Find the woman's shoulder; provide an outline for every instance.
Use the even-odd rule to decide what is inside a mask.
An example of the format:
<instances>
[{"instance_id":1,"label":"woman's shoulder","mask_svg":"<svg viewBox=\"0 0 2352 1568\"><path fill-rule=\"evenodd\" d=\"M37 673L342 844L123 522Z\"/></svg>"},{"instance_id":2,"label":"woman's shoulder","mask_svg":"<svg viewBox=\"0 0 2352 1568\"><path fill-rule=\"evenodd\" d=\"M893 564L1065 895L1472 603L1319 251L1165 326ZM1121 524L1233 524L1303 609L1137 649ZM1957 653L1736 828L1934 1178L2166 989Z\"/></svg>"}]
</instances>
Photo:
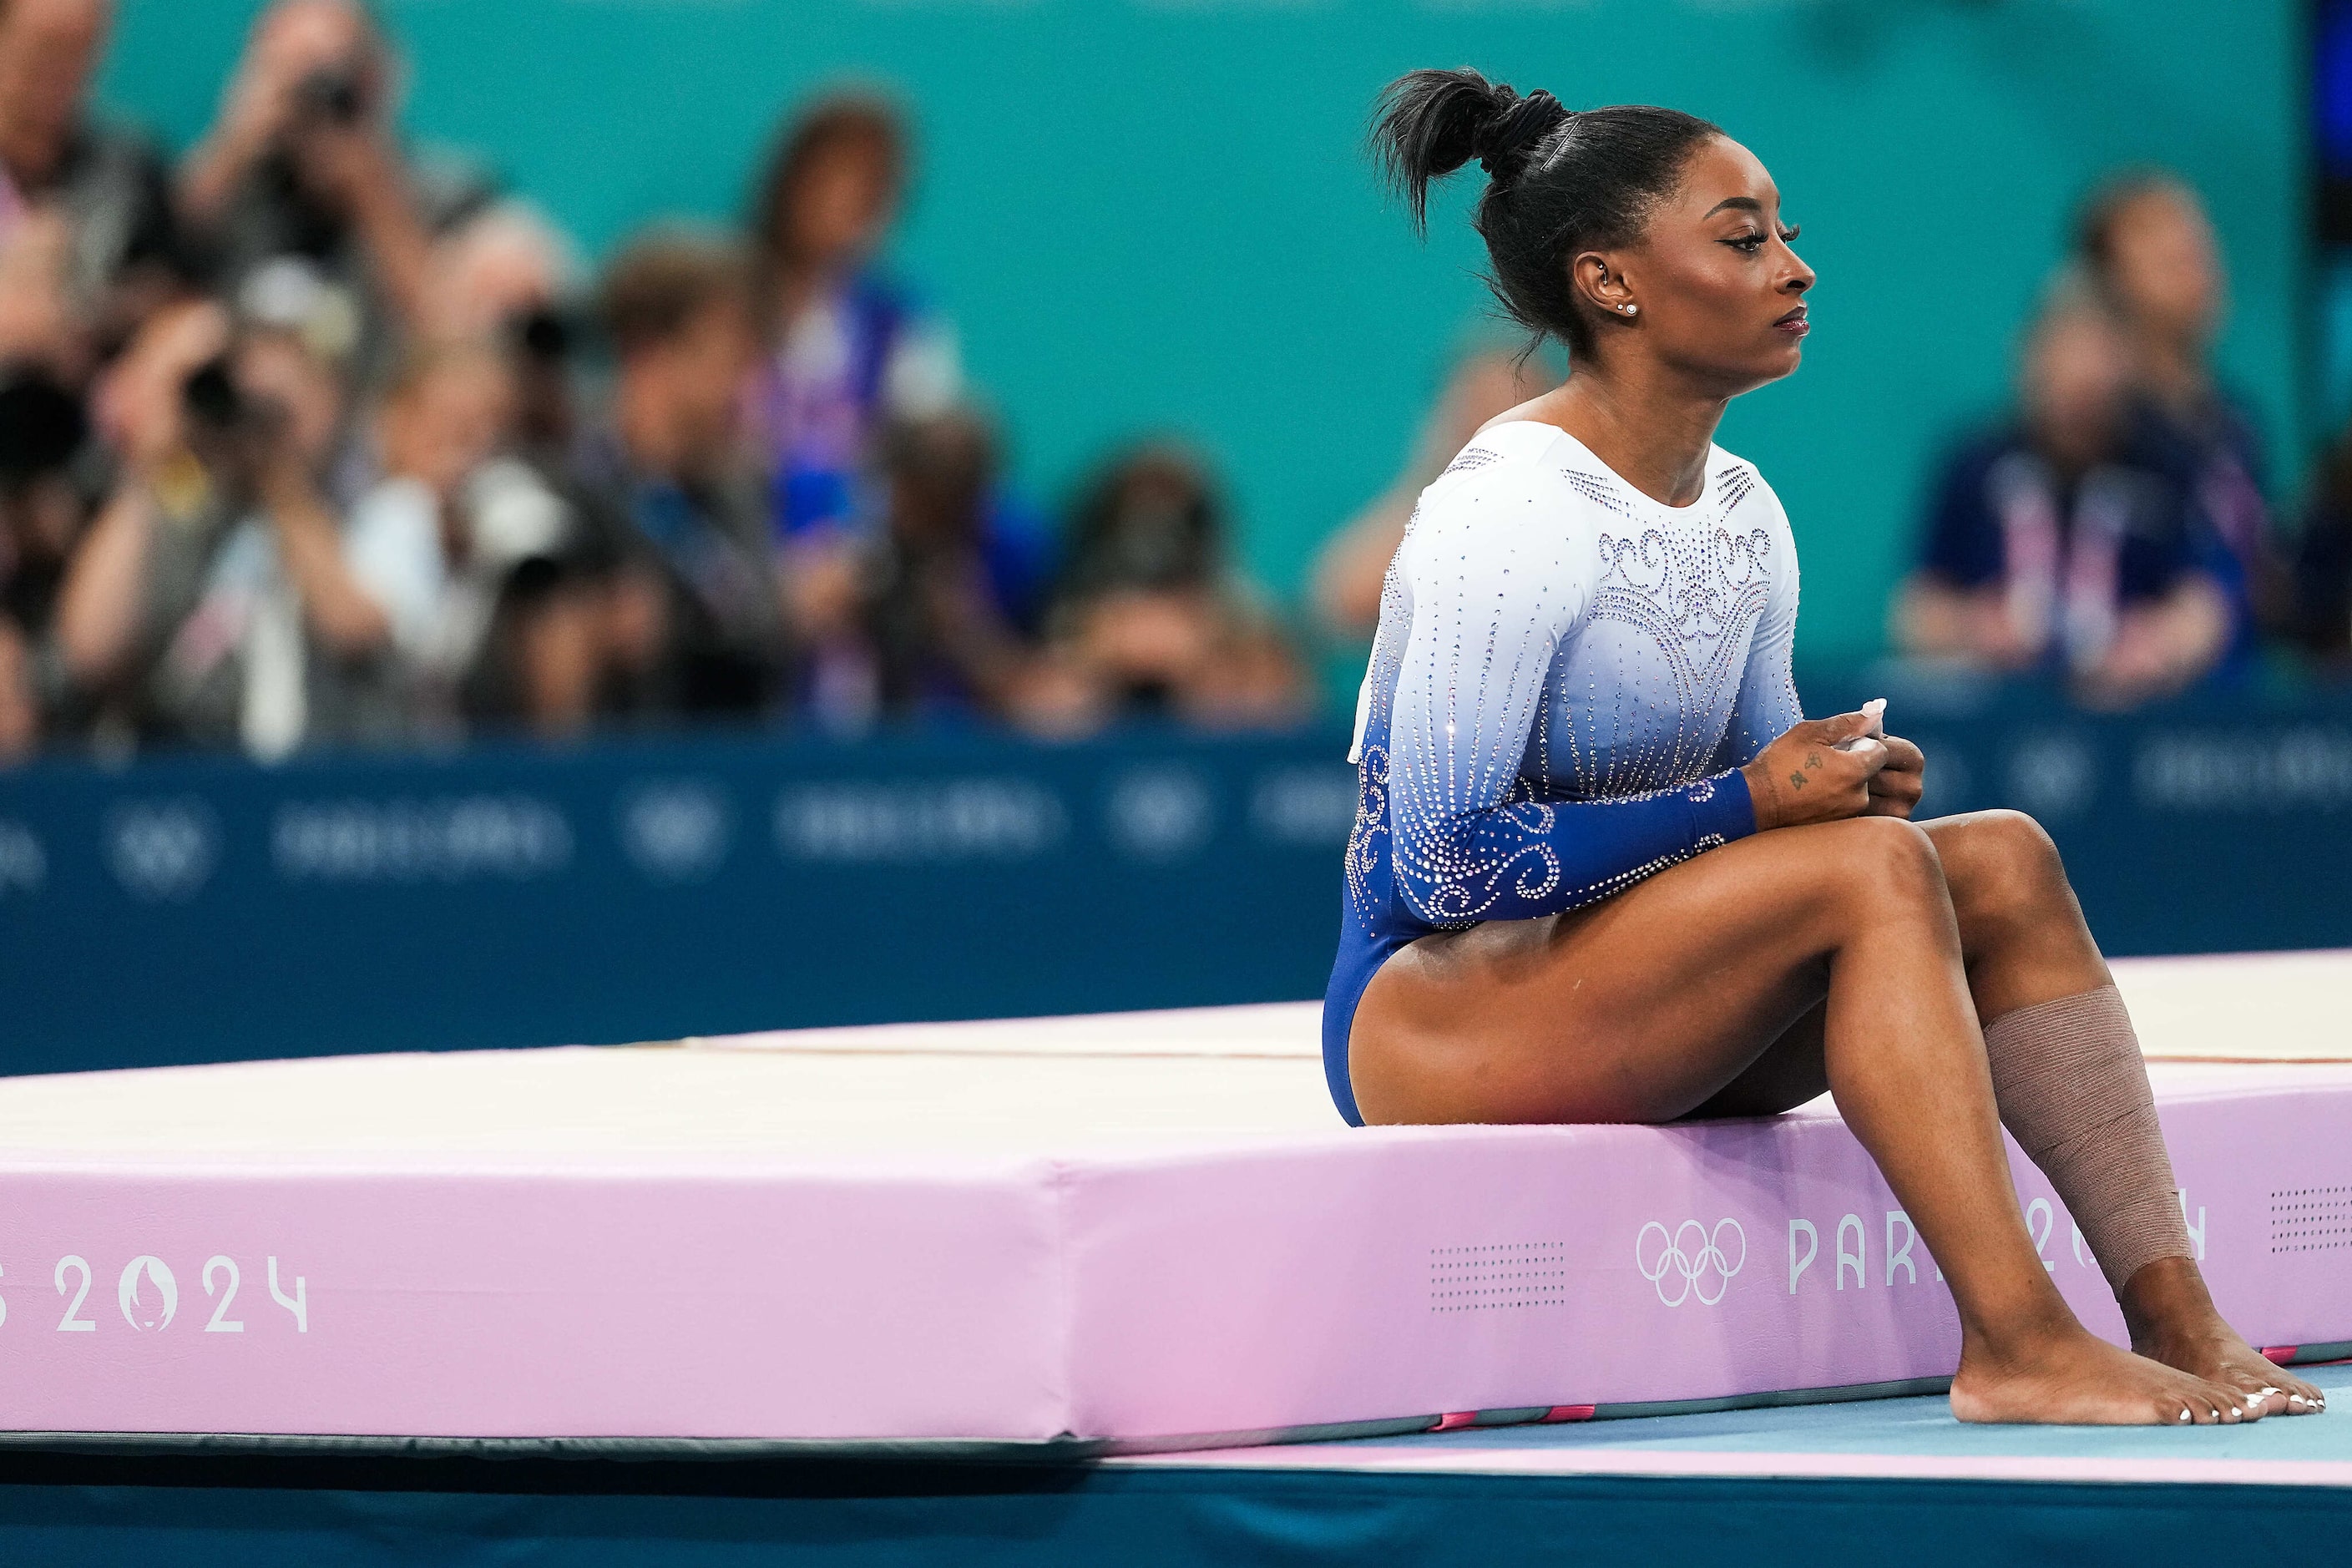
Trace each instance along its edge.
<instances>
[{"instance_id":1,"label":"woman's shoulder","mask_svg":"<svg viewBox=\"0 0 2352 1568\"><path fill-rule=\"evenodd\" d=\"M1397 556L1397 567L1407 584L1516 584L1530 591L1568 587L1598 573L1600 555L1594 544L1608 529L1611 516L1572 484L1567 450L1574 442L1556 426L1515 421L1483 429L1423 492Z\"/></svg>"},{"instance_id":2,"label":"woman's shoulder","mask_svg":"<svg viewBox=\"0 0 2352 1568\"><path fill-rule=\"evenodd\" d=\"M1750 524L1780 532L1788 532L1789 520L1779 497L1754 463L1711 444L1707 462L1707 494L1727 525Z\"/></svg>"},{"instance_id":3,"label":"woman's shoulder","mask_svg":"<svg viewBox=\"0 0 2352 1568\"><path fill-rule=\"evenodd\" d=\"M1573 443L1564 431L1544 423L1524 420L1507 420L1488 425L1470 439L1422 493L1420 510L1425 514L1444 510L1481 510L1496 500L1557 500L1566 492L1565 470L1558 453Z\"/></svg>"}]
</instances>

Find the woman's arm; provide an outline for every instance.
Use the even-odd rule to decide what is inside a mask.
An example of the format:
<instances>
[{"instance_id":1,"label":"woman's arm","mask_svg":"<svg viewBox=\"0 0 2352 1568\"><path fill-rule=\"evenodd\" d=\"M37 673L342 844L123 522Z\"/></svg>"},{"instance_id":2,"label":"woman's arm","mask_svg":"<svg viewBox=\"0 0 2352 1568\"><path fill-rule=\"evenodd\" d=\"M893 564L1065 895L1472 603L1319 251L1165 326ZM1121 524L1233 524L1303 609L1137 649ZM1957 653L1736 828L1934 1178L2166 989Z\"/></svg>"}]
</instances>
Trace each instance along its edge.
<instances>
[{"instance_id":1,"label":"woman's arm","mask_svg":"<svg viewBox=\"0 0 2352 1568\"><path fill-rule=\"evenodd\" d=\"M2113 643L2098 665L2080 678L2083 696L2098 706L2122 707L2181 689L2207 673L2227 649L2232 627L2227 595L2210 574L2190 571L2161 600L2124 609Z\"/></svg>"}]
</instances>

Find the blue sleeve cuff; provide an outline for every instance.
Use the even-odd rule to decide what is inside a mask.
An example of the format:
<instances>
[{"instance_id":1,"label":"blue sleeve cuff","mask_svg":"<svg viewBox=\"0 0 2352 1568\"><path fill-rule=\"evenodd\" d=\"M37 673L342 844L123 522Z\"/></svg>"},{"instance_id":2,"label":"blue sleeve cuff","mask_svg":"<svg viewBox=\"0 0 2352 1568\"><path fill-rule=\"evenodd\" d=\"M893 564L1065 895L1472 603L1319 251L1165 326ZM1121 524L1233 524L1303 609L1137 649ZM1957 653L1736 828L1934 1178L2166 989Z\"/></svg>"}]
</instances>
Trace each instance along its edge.
<instances>
[{"instance_id":1,"label":"blue sleeve cuff","mask_svg":"<svg viewBox=\"0 0 2352 1568\"><path fill-rule=\"evenodd\" d=\"M1756 832L1755 810L1743 772L1737 767L1690 786L1685 796L1691 800L1695 843L1703 845L1711 837L1727 843Z\"/></svg>"}]
</instances>

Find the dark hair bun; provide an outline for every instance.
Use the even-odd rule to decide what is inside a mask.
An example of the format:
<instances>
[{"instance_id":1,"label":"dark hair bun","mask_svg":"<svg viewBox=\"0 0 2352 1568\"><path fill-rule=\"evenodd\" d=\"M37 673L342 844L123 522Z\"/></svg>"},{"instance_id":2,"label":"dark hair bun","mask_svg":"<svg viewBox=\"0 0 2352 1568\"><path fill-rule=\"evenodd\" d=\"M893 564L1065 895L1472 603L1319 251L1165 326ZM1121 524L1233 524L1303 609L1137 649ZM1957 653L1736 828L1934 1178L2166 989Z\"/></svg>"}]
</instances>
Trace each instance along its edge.
<instances>
[{"instance_id":1,"label":"dark hair bun","mask_svg":"<svg viewBox=\"0 0 2352 1568\"><path fill-rule=\"evenodd\" d=\"M1523 98L1507 85L1489 81L1479 71L1465 68L1413 70L1395 80L1381 95L1371 132L1372 146L1391 182L1408 198L1417 225L1425 221L1427 184L1476 158L1489 177L1503 182L1524 170L1535 148L1570 116L1554 95L1540 89Z\"/></svg>"},{"instance_id":2,"label":"dark hair bun","mask_svg":"<svg viewBox=\"0 0 2352 1568\"><path fill-rule=\"evenodd\" d=\"M1476 158L1489 177L1472 220L1486 244L1492 266L1487 280L1507 313L1538 335L1557 335L1579 353L1593 343L1594 312L1575 299L1565 263L1583 248L1604 248L1632 240L1658 201L1675 187L1694 149L1719 132L1711 123L1675 110L1640 105L1601 106L1572 113L1548 91L1520 94L1466 68L1414 70L1391 82L1377 104L1369 141L1390 182L1407 198L1416 228L1425 228L1428 184Z\"/></svg>"}]
</instances>

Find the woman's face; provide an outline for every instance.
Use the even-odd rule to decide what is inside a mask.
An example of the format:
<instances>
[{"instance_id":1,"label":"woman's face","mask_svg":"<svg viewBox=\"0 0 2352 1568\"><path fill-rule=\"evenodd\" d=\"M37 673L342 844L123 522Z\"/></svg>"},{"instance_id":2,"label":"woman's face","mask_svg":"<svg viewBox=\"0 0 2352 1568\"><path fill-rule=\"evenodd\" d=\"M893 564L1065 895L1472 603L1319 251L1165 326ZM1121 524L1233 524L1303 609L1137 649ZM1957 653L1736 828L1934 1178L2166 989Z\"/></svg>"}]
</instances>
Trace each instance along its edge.
<instances>
[{"instance_id":1,"label":"woman's face","mask_svg":"<svg viewBox=\"0 0 2352 1568\"><path fill-rule=\"evenodd\" d=\"M877 245L891 218L895 196L883 151L863 139L842 138L823 149L811 162L790 206L795 252L828 266L863 257Z\"/></svg>"},{"instance_id":2,"label":"woman's face","mask_svg":"<svg viewBox=\"0 0 2352 1568\"><path fill-rule=\"evenodd\" d=\"M2168 336L2197 341L2210 334L2221 313L2224 283L2221 260L2210 222L2201 208L2186 192L2158 187L2134 197L2114 217L2110 242L2109 281L2120 306L2134 320Z\"/></svg>"},{"instance_id":3,"label":"woman's face","mask_svg":"<svg viewBox=\"0 0 2352 1568\"><path fill-rule=\"evenodd\" d=\"M1584 255L1576 258L1577 281L1603 316L1602 352L1607 353L1611 321L1622 322L1673 367L1736 395L1792 373L1800 362L1808 323L1803 297L1816 277L1790 247L1798 230L1782 220L1779 190L1759 161L1740 143L1717 136L1692 152L1678 188L1657 204L1636 244L1613 252ZM1620 303L1637 307L1630 316L1616 308Z\"/></svg>"}]
</instances>

